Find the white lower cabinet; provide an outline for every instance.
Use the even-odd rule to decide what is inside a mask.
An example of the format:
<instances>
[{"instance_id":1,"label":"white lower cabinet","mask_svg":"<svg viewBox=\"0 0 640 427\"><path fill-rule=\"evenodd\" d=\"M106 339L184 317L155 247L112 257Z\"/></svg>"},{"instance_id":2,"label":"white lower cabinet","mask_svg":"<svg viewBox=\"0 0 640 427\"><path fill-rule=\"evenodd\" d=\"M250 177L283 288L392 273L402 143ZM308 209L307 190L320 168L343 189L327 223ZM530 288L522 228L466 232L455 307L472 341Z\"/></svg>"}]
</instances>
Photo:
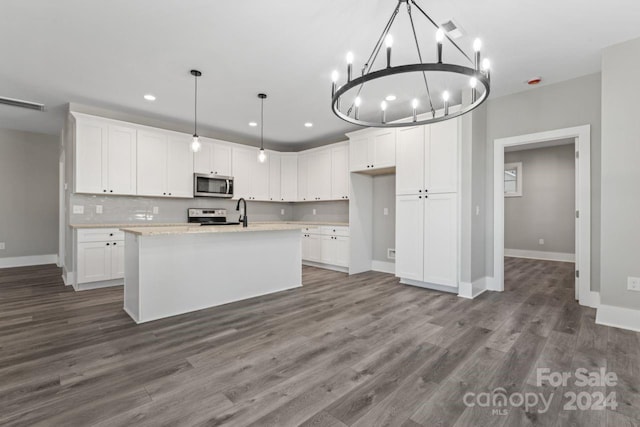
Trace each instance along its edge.
<instances>
[{"instance_id":1,"label":"white lower cabinet","mask_svg":"<svg viewBox=\"0 0 640 427\"><path fill-rule=\"evenodd\" d=\"M458 287L458 234L457 193L446 193L444 194L416 195L398 196L396 206L396 276L402 278L430 284L452 287Z\"/></svg>"},{"instance_id":2,"label":"white lower cabinet","mask_svg":"<svg viewBox=\"0 0 640 427\"><path fill-rule=\"evenodd\" d=\"M337 227L323 226L314 228L310 227L302 230L302 260L326 265L330 268L335 267L349 268L349 248L350 240L348 227Z\"/></svg>"},{"instance_id":3,"label":"white lower cabinet","mask_svg":"<svg viewBox=\"0 0 640 427\"><path fill-rule=\"evenodd\" d=\"M76 285L99 282L106 282L124 278L124 234L116 229L82 229L77 231L76 244Z\"/></svg>"}]
</instances>

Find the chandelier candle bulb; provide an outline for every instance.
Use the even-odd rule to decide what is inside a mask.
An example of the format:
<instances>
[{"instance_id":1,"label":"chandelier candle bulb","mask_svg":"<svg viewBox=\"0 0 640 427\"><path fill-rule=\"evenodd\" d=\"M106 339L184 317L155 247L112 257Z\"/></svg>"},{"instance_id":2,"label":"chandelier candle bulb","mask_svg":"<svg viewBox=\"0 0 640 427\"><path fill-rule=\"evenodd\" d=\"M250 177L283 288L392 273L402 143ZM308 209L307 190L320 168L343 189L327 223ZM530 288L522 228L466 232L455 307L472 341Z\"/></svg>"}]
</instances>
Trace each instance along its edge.
<instances>
[{"instance_id":1,"label":"chandelier candle bulb","mask_svg":"<svg viewBox=\"0 0 640 427\"><path fill-rule=\"evenodd\" d=\"M413 99L412 101L413 117L413 122L417 122L417 110L418 104L419 104L417 99Z\"/></svg>"},{"instance_id":2,"label":"chandelier candle bulb","mask_svg":"<svg viewBox=\"0 0 640 427\"><path fill-rule=\"evenodd\" d=\"M473 48L475 55L475 62L474 64L476 71L479 71L481 62L480 61L481 56L480 52L482 45L482 41L478 38L476 38L473 43Z\"/></svg>"},{"instance_id":3,"label":"chandelier candle bulb","mask_svg":"<svg viewBox=\"0 0 640 427\"><path fill-rule=\"evenodd\" d=\"M471 95L472 97L472 103L475 103L477 99L477 93L476 89L478 81L476 77L471 77L470 82L470 86L472 89Z\"/></svg>"},{"instance_id":4,"label":"chandelier candle bulb","mask_svg":"<svg viewBox=\"0 0 640 427\"><path fill-rule=\"evenodd\" d=\"M444 115L447 116L449 115L449 103L450 95L448 91L445 91L442 96L442 98L444 102Z\"/></svg>"},{"instance_id":5,"label":"chandelier candle bulb","mask_svg":"<svg viewBox=\"0 0 640 427\"><path fill-rule=\"evenodd\" d=\"M347 66L347 82L351 81L352 75L352 68L354 57L354 56L352 52L348 52L346 56Z\"/></svg>"},{"instance_id":6,"label":"chandelier candle bulb","mask_svg":"<svg viewBox=\"0 0 640 427\"><path fill-rule=\"evenodd\" d=\"M391 68L391 50L393 43L393 39L392 35L388 34L385 39L385 42L387 50L387 68Z\"/></svg>"},{"instance_id":7,"label":"chandelier candle bulb","mask_svg":"<svg viewBox=\"0 0 640 427\"><path fill-rule=\"evenodd\" d=\"M355 103L354 118L357 120L359 120L359 108L362 102L360 97L359 96L355 98L354 105Z\"/></svg>"},{"instance_id":8,"label":"chandelier candle bulb","mask_svg":"<svg viewBox=\"0 0 640 427\"><path fill-rule=\"evenodd\" d=\"M331 77L332 81L332 97L334 96L336 91L336 87L339 76L338 72L335 69L332 73Z\"/></svg>"},{"instance_id":9,"label":"chandelier candle bulb","mask_svg":"<svg viewBox=\"0 0 640 427\"><path fill-rule=\"evenodd\" d=\"M438 28L436 32L437 49L438 63L442 63L442 58L443 42L445 35L444 31L442 28Z\"/></svg>"},{"instance_id":10,"label":"chandelier candle bulb","mask_svg":"<svg viewBox=\"0 0 640 427\"><path fill-rule=\"evenodd\" d=\"M482 70L485 74L488 80L490 80L490 60L487 58L485 58L482 62Z\"/></svg>"},{"instance_id":11,"label":"chandelier candle bulb","mask_svg":"<svg viewBox=\"0 0 640 427\"><path fill-rule=\"evenodd\" d=\"M380 105L382 114L382 122L383 124L386 123L386 113L387 105L386 101L382 101Z\"/></svg>"}]
</instances>

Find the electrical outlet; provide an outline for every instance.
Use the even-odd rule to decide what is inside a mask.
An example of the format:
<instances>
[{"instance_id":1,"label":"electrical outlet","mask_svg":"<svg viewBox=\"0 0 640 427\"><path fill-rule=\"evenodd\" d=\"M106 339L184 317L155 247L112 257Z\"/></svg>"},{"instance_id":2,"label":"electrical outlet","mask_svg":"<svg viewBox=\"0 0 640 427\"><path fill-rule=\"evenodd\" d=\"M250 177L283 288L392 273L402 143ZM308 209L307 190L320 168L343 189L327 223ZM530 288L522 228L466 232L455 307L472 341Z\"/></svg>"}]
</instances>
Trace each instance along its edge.
<instances>
[{"instance_id":1,"label":"electrical outlet","mask_svg":"<svg viewBox=\"0 0 640 427\"><path fill-rule=\"evenodd\" d=\"M281 215L285 215L285 209L281 209Z\"/></svg>"},{"instance_id":2,"label":"electrical outlet","mask_svg":"<svg viewBox=\"0 0 640 427\"><path fill-rule=\"evenodd\" d=\"M0 250L5 250L5 242L0 242Z\"/></svg>"},{"instance_id":3,"label":"electrical outlet","mask_svg":"<svg viewBox=\"0 0 640 427\"><path fill-rule=\"evenodd\" d=\"M640 278L636 277L628 277L628 284L627 289L632 291L636 291L640 292Z\"/></svg>"},{"instance_id":4,"label":"electrical outlet","mask_svg":"<svg viewBox=\"0 0 640 427\"><path fill-rule=\"evenodd\" d=\"M101 205L96 205L96 214L102 214L103 212L103 206Z\"/></svg>"},{"instance_id":5,"label":"electrical outlet","mask_svg":"<svg viewBox=\"0 0 640 427\"><path fill-rule=\"evenodd\" d=\"M82 205L73 205L73 214L84 214L84 206Z\"/></svg>"},{"instance_id":6,"label":"electrical outlet","mask_svg":"<svg viewBox=\"0 0 640 427\"><path fill-rule=\"evenodd\" d=\"M479 216L480 212L480 207L478 206L476 206L475 213L476 216Z\"/></svg>"},{"instance_id":7,"label":"electrical outlet","mask_svg":"<svg viewBox=\"0 0 640 427\"><path fill-rule=\"evenodd\" d=\"M395 259L396 257L396 250L393 248L388 248L387 251L387 258L390 259Z\"/></svg>"},{"instance_id":8,"label":"electrical outlet","mask_svg":"<svg viewBox=\"0 0 640 427\"><path fill-rule=\"evenodd\" d=\"M316 215L316 209L313 209L312 211L313 213L311 214Z\"/></svg>"},{"instance_id":9,"label":"electrical outlet","mask_svg":"<svg viewBox=\"0 0 640 427\"><path fill-rule=\"evenodd\" d=\"M158 206L154 206L152 209L153 214L158 214L159 212L159 208Z\"/></svg>"},{"instance_id":10,"label":"electrical outlet","mask_svg":"<svg viewBox=\"0 0 640 427\"><path fill-rule=\"evenodd\" d=\"M383 210L383 215L387 216L388 214L389 216L389 209L385 207Z\"/></svg>"},{"instance_id":11,"label":"electrical outlet","mask_svg":"<svg viewBox=\"0 0 640 427\"><path fill-rule=\"evenodd\" d=\"M545 242L544 239L540 238L542 239L539 239L539 245L544 245Z\"/></svg>"}]
</instances>

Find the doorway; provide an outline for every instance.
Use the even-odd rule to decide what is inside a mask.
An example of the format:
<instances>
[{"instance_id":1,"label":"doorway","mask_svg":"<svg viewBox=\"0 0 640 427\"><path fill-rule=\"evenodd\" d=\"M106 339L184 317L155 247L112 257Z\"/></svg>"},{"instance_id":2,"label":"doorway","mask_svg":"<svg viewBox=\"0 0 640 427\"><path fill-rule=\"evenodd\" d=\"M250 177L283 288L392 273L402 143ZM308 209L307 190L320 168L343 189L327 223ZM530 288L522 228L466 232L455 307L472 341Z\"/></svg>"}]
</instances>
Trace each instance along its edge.
<instances>
[{"instance_id":1,"label":"doorway","mask_svg":"<svg viewBox=\"0 0 640 427\"><path fill-rule=\"evenodd\" d=\"M494 206L494 279L489 290L504 291L505 221L505 182L504 178L505 170L505 148L545 143L549 141L568 140L575 140L576 162L575 174L576 240L575 250L576 280L576 298L581 305L596 306L596 294L590 290L591 251L590 232L591 222L590 218L591 208L590 179L590 125L575 127L498 139L494 140L494 188L493 192Z\"/></svg>"}]
</instances>

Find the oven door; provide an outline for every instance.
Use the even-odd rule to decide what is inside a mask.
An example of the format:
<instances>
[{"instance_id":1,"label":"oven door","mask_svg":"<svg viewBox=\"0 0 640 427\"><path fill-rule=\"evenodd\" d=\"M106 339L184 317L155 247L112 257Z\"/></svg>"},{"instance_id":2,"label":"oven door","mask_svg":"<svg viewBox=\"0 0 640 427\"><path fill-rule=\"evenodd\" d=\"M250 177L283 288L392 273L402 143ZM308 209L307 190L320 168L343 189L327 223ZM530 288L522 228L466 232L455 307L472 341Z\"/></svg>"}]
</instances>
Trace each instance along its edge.
<instances>
[{"instance_id":1,"label":"oven door","mask_svg":"<svg viewBox=\"0 0 640 427\"><path fill-rule=\"evenodd\" d=\"M216 197L229 198L233 197L233 178L224 176L204 174L194 174L194 196L199 197Z\"/></svg>"}]
</instances>

